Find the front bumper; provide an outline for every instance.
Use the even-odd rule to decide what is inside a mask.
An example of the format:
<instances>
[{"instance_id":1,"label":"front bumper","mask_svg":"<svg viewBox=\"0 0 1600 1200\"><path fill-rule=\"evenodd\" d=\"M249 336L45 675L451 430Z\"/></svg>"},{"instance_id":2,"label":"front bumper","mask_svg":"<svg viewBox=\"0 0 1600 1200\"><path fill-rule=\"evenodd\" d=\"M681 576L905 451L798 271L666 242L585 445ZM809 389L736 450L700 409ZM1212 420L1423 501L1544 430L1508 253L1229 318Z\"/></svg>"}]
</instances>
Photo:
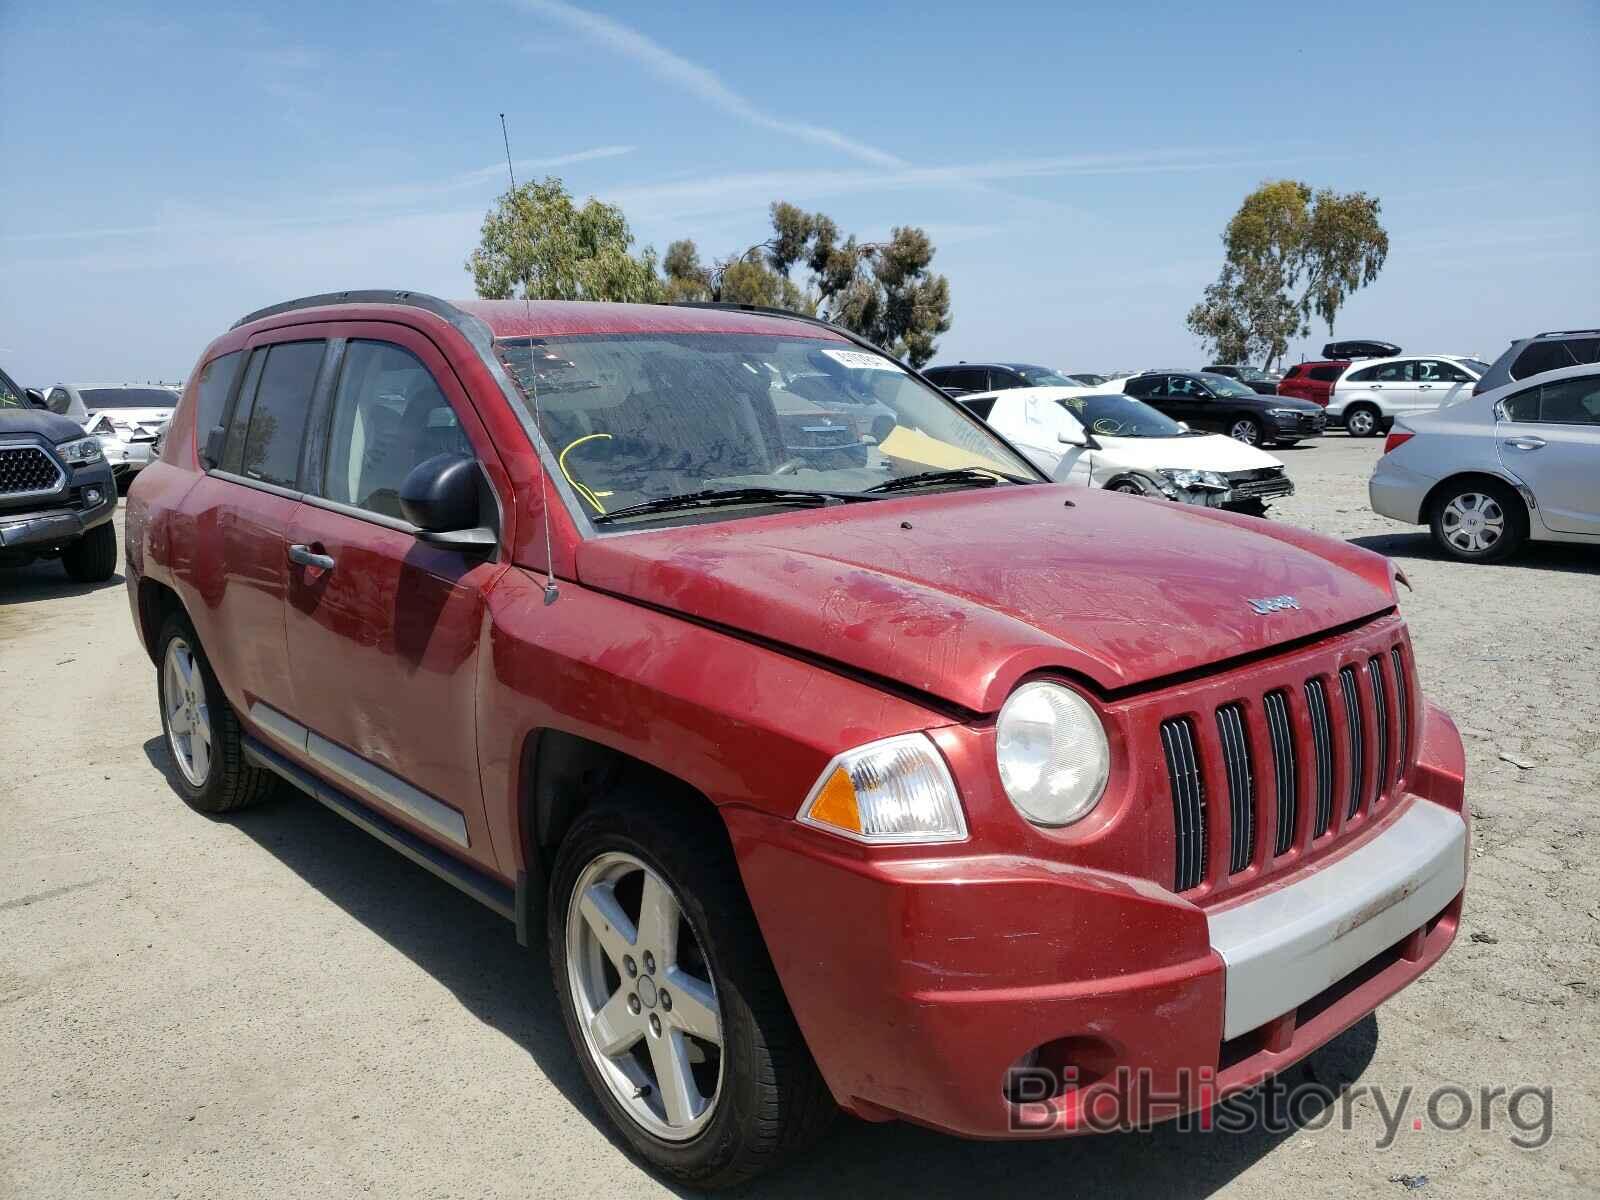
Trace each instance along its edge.
<instances>
[{"instance_id":1,"label":"front bumper","mask_svg":"<svg viewBox=\"0 0 1600 1200\"><path fill-rule=\"evenodd\" d=\"M75 470L64 484L59 495L43 497L14 508L0 507L0 551L20 550L35 553L63 547L112 518L118 502L111 469L104 463ZM90 496L95 491L101 498L96 504Z\"/></svg>"},{"instance_id":2,"label":"front bumper","mask_svg":"<svg viewBox=\"0 0 1600 1200\"><path fill-rule=\"evenodd\" d=\"M1323 413L1307 413L1293 417L1267 416L1269 436L1277 440L1298 440L1323 435L1330 419Z\"/></svg>"},{"instance_id":3,"label":"front bumper","mask_svg":"<svg viewBox=\"0 0 1600 1200\"><path fill-rule=\"evenodd\" d=\"M1431 709L1413 785L1416 789L1347 849L1230 903L1203 908L1148 881L1059 863L995 855L879 860L796 833L794 824L747 809L724 809L749 894L792 1007L823 1074L840 1105L867 1119L905 1119L962 1135L989 1138L1048 1136L1155 1121L1202 1109L1287 1067L1359 1020L1441 958L1455 936L1464 888L1468 832L1462 812L1460 740L1447 718ZM1041 1100L1018 1093L1012 1067L1048 1068L1061 1085Z\"/></svg>"}]
</instances>

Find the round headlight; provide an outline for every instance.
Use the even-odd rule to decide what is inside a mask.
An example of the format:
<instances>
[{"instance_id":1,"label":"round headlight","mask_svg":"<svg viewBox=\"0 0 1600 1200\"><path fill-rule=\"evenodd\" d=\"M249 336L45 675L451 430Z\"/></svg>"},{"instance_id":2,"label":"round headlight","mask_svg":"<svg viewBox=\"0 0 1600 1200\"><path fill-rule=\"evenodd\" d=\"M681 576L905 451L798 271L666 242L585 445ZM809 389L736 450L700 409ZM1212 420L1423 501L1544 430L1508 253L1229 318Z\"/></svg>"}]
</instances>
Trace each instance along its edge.
<instances>
[{"instance_id":1,"label":"round headlight","mask_svg":"<svg viewBox=\"0 0 1600 1200\"><path fill-rule=\"evenodd\" d=\"M1076 691L1050 682L1031 682L1015 690L1002 707L997 724L997 760L1002 783L1014 806L1032 823L1045 826L1063 826L1081 819L1093 809L1103 794L1109 774L1109 748L1103 725L1092 707Z\"/></svg>"}]
</instances>

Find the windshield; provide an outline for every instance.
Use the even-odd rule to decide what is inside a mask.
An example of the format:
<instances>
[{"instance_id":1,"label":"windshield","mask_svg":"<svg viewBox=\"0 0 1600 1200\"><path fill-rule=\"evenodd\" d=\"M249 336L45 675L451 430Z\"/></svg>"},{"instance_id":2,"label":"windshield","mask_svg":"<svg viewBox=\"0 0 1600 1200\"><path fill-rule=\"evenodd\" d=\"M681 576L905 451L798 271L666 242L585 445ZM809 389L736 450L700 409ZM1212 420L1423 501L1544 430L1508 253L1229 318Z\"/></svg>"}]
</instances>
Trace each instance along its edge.
<instances>
[{"instance_id":1,"label":"windshield","mask_svg":"<svg viewBox=\"0 0 1600 1200\"><path fill-rule=\"evenodd\" d=\"M1108 382L1108 377L1092 373L1082 372L1076 372L1067 377L1077 385L1095 387L1100 386Z\"/></svg>"},{"instance_id":2,"label":"windshield","mask_svg":"<svg viewBox=\"0 0 1600 1200\"><path fill-rule=\"evenodd\" d=\"M890 359L834 340L737 334L608 334L554 338L497 339L497 355L526 390L536 383L540 428L563 473L591 517L656 499L718 489L753 487L854 495L910 475L965 468L1038 480L1037 472L943 393L927 388ZM676 512L660 519L691 520L694 514ZM978 486L955 479L948 486Z\"/></svg>"},{"instance_id":3,"label":"windshield","mask_svg":"<svg viewBox=\"0 0 1600 1200\"><path fill-rule=\"evenodd\" d=\"M1069 376L1045 367L1020 364L1007 364L1015 371L1031 386L1077 386L1076 381Z\"/></svg>"},{"instance_id":4,"label":"windshield","mask_svg":"<svg viewBox=\"0 0 1600 1200\"><path fill-rule=\"evenodd\" d=\"M86 407L91 410L117 409L174 408L178 402L178 396L174 391L164 388L92 388L79 390Z\"/></svg>"},{"instance_id":5,"label":"windshield","mask_svg":"<svg viewBox=\"0 0 1600 1200\"><path fill-rule=\"evenodd\" d=\"M0 370L0 409L26 409L31 407L21 388L17 387L9 377L4 372Z\"/></svg>"},{"instance_id":6,"label":"windshield","mask_svg":"<svg viewBox=\"0 0 1600 1200\"><path fill-rule=\"evenodd\" d=\"M1255 397L1259 395L1246 385L1236 380L1223 376L1208 373L1201 376L1208 388L1214 393L1221 396Z\"/></svg>"},{"instance_id":7,"label":"windshield","mask_svg":"<svg viewBox=\"0 0 1600 1200\"><path fill-rule=\"evenodd\" d=\"M1058 401L1090 432L1100 436L1138 438L1180 437L1186 432L1179 423L1140 401L1124 395L1112 393L1065 398Z\"/></svg>"}]
</instances>

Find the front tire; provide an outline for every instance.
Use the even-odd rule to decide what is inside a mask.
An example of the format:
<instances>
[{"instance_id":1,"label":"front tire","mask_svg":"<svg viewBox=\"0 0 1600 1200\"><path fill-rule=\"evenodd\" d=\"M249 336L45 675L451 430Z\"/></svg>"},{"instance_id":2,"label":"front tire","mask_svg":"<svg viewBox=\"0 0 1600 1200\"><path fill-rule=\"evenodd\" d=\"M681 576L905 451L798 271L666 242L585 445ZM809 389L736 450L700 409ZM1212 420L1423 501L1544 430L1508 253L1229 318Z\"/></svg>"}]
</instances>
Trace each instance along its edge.
<instances>
[{"instance_id":1,"label":"front tire","mask_svg":"<svg viewBox=\"0 0 1600 1200\"><path fill-rule=\"evenodd\" d=\"M106 582L115 573L118 549L114 525L108 520L91 529L63 552L61 561L69 577L77 582L88 583Z\"/></svg>"},{"instance_id":2,"label":"front tire","mask_svg":"<svg viewBox=\"0 0 1600 1200\"><path fill-rule=\"evenodd\" d=\"M785 999L716 818L659 810L663 797L650 794L634 805L603 803L582 814L561 844L552 875L547 931L552 973L567 1030L589 1083L628 1142L652 1167L676 1181L699 1189L722 1188L746 1181L816 1140L835 1110Z\"/></svg>"},{"instance_id":3,"label":"front tire","mask_svg":"<svg viewBox=\"0 0 1600 1200\"><path fill-rule=\"evenodd\" d=\"M1264 429L1260 422L1250 417L1241 417L1230 422L1228 430L1229 436L1247 445L1258 446L1262 444L1264 436Z\"/></svg>"},{"instance_id":4,"label":"front tire","mask_svg":"<svg viewBox=\"0 0 1600 1200\"><path fill-rule=\"evenodd\" d=\"M1345 414L1345 426L1348 434L1353 437L1366 437L1377 436L1381 431L1381 422L1378 410L1369 405L1361 404L1352 406Z\"/></svg>"},{"instance_id":5,"label":"front tire","mask_svg":"<svg viewBox=\"0 0 1600 1200\"><path fill-rule=\"evenodd\" d=\"M168 619L159 638L158 696L164 736L175 767L175 782L185 801L198 811L213 815L234 811L259 802L270 793L275 777L245 761L239 725L186 617L175 615Z\"/></svg>"},{"instance_id":6,"label":"front tire","mask_svg":"<svg viewBox=\"0 0 1600 1200\"><path fill-rule=\"evenodd\" d=\"M1510 488L1502 484L1479 480L1470 480L1444 489L1435 500L1430 517L1430 527L1435 543L1448 557L1465 562L1502 562L1517 550L1528 537L1528 516L1520 500Z\"/></svg>"}]
</instances>

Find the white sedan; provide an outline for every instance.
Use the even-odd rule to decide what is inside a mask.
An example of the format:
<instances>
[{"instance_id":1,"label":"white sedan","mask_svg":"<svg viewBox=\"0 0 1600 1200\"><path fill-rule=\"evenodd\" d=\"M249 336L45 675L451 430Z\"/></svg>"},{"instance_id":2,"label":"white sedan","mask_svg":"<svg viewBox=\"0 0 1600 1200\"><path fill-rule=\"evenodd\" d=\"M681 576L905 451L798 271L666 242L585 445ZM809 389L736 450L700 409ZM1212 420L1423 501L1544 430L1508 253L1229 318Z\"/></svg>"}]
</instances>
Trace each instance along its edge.
<instances>
[{"instance_id":1,"label":"white sedan","mask_svg":"<svg viewBox=\"0 0 1600 1200\"><path fill-rule=\"evenodd\" d=\"M1201 505L1258 513L1266 501L1294 493L1282 463L1267 453L1223 435L1194 432L1135 398L1094 388L1031 387L965 396L958 401L983 419L1056 481Z\"/></svg>"}]
</instances>

